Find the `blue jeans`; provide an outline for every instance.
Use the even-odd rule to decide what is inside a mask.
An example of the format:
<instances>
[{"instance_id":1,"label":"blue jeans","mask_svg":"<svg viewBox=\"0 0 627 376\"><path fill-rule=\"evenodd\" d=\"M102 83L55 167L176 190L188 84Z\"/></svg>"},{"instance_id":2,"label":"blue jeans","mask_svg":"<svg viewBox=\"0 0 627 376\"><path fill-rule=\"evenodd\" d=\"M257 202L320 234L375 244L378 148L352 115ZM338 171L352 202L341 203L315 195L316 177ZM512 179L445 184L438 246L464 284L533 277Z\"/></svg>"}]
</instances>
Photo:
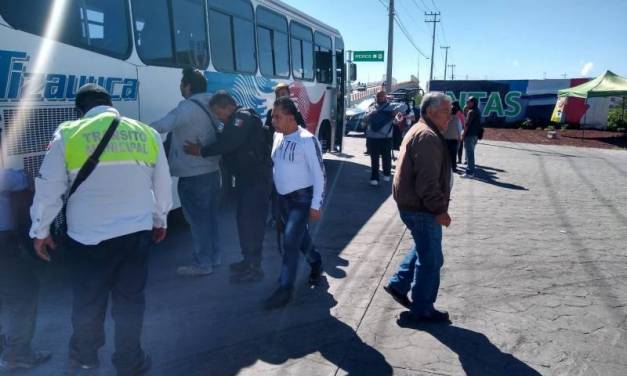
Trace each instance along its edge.
<instances>
[{"instance_id":1,"label":"blue jeans","mask_svg":"<svg viewBox=\"0 0 627 376\"><path fill-rule=\"evenodd\" d=\"M469 174L474 174L475 170L475 147L478 141L478 136L466 136L464 139L464 147L466 150L466 156L468 162L466 172Z\"/></svg>"},{"instance_id":2,"label":"blue jeans","mask_svg":"<svg viewBox=\"0 0 627 376\"><path fill-rule=\"evenodd\" d=\"M313 195L313 189L311 187L295 191L287 195L278 195L278 204L281 218L284 224L283 245L283 262L279 279L280 288L292 289L294 285L297 273L300 256L299 251L303 253L309 264L313 266L320 266L321 262L321 256L315 249L310 235L308 226L309 220L309 212Z\"/></svg>"},{"instance_id":3,"label":"blue jeans","mask_svg":"<svg viewBox=\"0 0 627 376\"><path fill-rule=\"evenodd\" d=\"M184 215L190 226L194 246L193 253L194 265L204 268L221 263L222 249L219 239L219 220L218 213L220 197L220 172L215 172L189 177L180 177L178 183L178 191Z\"/></svg>"},{"instance_id":4,"label":"blue jeans","mask_svg":"<svg viewBox=\"0 0 627 376\"><path fill-rule=\"evenodd\" d=\"M436 300L440 282L440 270L443 264L442 241L442 227L437 223L433 214L422 212L412 212L400 211L401 218L411 233L415 243L414 247L409 251L390 280L390 285L398 292L405 295L411 290L411 311L420 314L427 312L434 309L433 305Z\"/></svg>"}]
</instances>

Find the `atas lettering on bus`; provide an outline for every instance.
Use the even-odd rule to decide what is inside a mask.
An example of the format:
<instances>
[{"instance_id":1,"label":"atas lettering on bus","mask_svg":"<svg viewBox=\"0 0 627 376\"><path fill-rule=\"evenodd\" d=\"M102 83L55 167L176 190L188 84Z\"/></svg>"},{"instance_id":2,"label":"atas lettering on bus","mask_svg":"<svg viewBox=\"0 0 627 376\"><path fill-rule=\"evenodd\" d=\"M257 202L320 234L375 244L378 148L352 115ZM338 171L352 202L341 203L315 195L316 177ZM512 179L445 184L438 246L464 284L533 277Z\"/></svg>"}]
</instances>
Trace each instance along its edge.
<instances>
[{"instance_id":1,"label":"atas lettering on bus","mask_svg":"<svg viewBox=\"0 0 627 376\"><path fill-rule=\"evenodd\" d=\"M481 103L485 102L482 112L482 117L489 117L493 115L497 117L511 117L515 118L520 116L522 112L522 106L520 102L522 95L521 91L508 91L503 98L500 92L496 91L489 92L483 91L460 92L457 97L453 91L448 91L446 92L453 100L457 100L463 107L468 99L472 96L478 99Z\"/></svg>"},{"instance_id":2,"label":"atas lettering on bus","mask_svg":"<svg viewBox=\"0 0 627 376\"><path fill-rule=\"evenodd\" d=\"M26 71L31 56L24 52L0 50L0 102L11 102L23 100L32 101L66 101L75 99L78 88L88 83L96 83L106 89L111 95L113 101L137 101L138 89L138 80L133 78L65 74L53 73L34 73Z\"/></svg>"}]
</instances>

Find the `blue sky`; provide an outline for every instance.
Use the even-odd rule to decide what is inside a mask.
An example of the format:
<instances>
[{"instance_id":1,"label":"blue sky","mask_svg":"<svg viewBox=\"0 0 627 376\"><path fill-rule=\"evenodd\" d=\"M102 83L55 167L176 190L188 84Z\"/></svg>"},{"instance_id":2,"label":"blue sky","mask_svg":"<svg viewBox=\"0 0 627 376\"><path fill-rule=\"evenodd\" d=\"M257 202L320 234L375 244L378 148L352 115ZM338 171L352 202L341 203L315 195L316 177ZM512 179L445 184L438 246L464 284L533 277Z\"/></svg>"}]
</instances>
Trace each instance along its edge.
<instances>
[{"instance_id":1,"label":"blue sky","mask_svg":"<svg viewBox=\"0 0 627 376\"><path fill-rule=\"evenodd\" d=\"M440 45L450 45L448 64L455 64L455 77L461 79L510 79L531 79L573 77L593 77L608 69L627 77L627 0L534 0L520 1L498 0L395 0L397 12L415 43L426 55L430 57L432 24L425 24L424 11L440 10L442 22L436 28L436 47L434 63L434 79L441 79L444 71L444 50L439 49ZM390 0L282 0L287 3L336 28L342 33L347 49L359 50L387 50L387 12L384 6ZM395 30L394 77L402 81L417 73L419 55L396 25ZM358 63L358 81L380 80L385 72L385 63ZM420 82L428 80L430 62L420 55ZM446 76L450 79L450 68Z\"/></svg>"}]
</instances>

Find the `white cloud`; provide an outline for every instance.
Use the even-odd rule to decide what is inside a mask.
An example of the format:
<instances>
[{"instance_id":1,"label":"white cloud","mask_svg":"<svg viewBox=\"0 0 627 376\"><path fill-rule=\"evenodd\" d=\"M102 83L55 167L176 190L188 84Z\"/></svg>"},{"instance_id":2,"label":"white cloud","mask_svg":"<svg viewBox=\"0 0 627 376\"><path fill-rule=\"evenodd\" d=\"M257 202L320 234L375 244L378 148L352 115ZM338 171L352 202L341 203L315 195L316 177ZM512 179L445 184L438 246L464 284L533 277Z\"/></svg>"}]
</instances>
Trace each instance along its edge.
<instances>
[{"instance_id":1,"label":"white cloud","mask_svg":"<svg viewBox=\"0 0 627 376\"><path fill-rule=\"evenodd\" d=\"M592 62L585 63L581 70L581 75L586 76L592 69L594 65Z\"/></svg>"}]
</instances>

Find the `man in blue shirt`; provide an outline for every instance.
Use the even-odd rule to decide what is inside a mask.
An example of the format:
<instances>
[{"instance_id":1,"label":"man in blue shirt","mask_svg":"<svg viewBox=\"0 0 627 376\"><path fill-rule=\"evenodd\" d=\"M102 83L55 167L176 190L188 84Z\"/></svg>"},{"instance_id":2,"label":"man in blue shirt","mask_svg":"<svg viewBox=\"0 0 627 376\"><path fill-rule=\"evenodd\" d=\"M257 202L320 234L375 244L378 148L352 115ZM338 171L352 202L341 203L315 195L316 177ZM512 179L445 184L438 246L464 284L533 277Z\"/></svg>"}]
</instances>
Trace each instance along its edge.
<instances>
[{"instance_id":1,"label":"man in blue shirt","mask_svg":"<svg viewBox=\"0 0 627 376\"><path fill-rule=\"evenodd\" d=\"M0 242L1 246L0 251L0 304L5 316L4 327L0 327L0 371L7 371L22 368L33 368L47 361L51 357L50 353L36 352L31 349L31 342L34 334L37 309L37 302L39 285L37 277L33 272L33 262L20 246L18 239L16 219L13 212L11 196L13 192L23 191L29 188L28 180L23 171L11 170L0 168Z\"/></svg>"}]
</instances>

